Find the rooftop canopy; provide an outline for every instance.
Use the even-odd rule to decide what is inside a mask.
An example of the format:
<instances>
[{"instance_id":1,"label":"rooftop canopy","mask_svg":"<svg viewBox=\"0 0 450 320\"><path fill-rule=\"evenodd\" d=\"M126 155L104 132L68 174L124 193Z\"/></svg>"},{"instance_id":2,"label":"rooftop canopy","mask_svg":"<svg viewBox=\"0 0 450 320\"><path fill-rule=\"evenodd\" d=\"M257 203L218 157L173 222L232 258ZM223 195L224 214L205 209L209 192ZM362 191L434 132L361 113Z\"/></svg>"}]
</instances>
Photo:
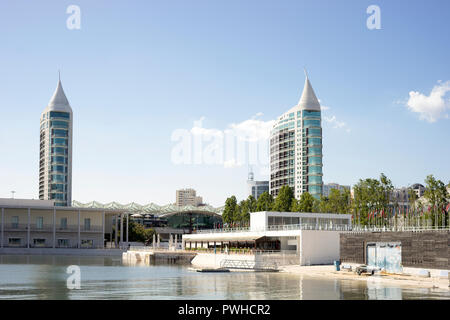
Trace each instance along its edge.
<instances>
[{"instance_id":1,"label":"rooftop canopy","mask_svg":"<svg viewBox=\"0 0 450 320\"><path fill-rule=\"evenodd\" d=\"M199 206L179 206L172 204L161 206L153 203L142 205L135 203L121 204L116 202L112 202L104 204L94 201L87 203L82 203L75 200L71 202L73 207L107 209L116 209L135 214L153 214L159 217L164 217L179 214L194 214L217 215L221 217L224 207L215 208L209 205Z\"/></svg>"}]
</instances>

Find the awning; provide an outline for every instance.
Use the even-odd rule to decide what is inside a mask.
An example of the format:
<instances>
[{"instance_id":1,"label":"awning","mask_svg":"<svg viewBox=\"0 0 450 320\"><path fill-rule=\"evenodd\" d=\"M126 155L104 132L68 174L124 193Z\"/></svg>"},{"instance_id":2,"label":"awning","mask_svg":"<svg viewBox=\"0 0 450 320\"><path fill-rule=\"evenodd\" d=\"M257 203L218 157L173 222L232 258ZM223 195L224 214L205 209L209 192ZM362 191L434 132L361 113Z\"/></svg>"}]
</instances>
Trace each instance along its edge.
<instances>
[{"instance_id":1,"label":"awning","mask_svg":"<svg viewBox=\"0 0 450 320\"><path fill-rule=\"evenodd\" d=\"M221 233L221 235L217 237L197 238L197 237L189 239L189 238L184 241L191 242L223 242L236 242L255 241L261 238L264 238L264 236L256 235L253 236L249 235L232 235L234 234L222 235Z\"/></svg>"}]
</instances>

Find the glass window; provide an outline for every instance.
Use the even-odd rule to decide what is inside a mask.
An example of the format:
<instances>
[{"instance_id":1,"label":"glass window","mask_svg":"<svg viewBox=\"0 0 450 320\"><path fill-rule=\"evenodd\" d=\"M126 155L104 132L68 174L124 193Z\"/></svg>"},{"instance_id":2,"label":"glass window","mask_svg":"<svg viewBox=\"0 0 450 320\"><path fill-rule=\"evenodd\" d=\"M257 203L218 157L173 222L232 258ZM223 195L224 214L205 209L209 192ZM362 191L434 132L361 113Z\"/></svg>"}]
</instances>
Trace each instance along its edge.
<instances>
[{"instance_id":1,"label":"glass window","mask_svg":"<svg viewBox=\"0 0 450 320\"><path fill-rule=\"evenodd\" d=\"M322 162L321 157L308 157L308 164L322 164Z\"/></svg>"},{"instance_id":2,"label":"glass window","mask_svg":"<svg viewBox=\"0 0 450 320\"><path fill-rule=\"evenodd\" d=\"M69 247L69 239L58 239L58 247L63 247L61 248Z\"/></svg>"},{"instance_id":3,"label":"glass window","mask_svg":"<svg viewBox=\"0 0 450 320\"><path fill-rule=\"evenodd\" d=\"M18 228L19 224L19 218L18 216L14 216L11 218L12 228Z\"/></svg>"},{"instance_id":4,"label":"glass window","mask_svg":"<svg viewBox=\"0 0 450 320\"><path fill-rule=\"evenodd\" d=\"M322 184L322 177L320 176L309 176L308 179L308 183L311 184Z\"/></svg>"},{"instance_id":5,"label":"glass window","mask_svg":"<svg viewBox=\"0 0 450 320\"><path fill-rule=\"evenodd\" d=\"M308 155L321 155L322 153L320 146L319 148L310 148L312 147L308 148Z\"/></svg>"},{"instance_id":6,"label":"glass window","mask_svg":"<svg viewBox=\"0 0 450 320\"><path fill-rule=\"evenodd\" d=\"M303 110L303 117L309 117L320 118L321 116L321 112L319 111L313 111L307 110Z\"/></svg>"},{"instance_id":7,"label":"glass window","mask_svg":"<svg viewBox=\"0 0 450 320\"><path fill-rule=\"evenodd\" d=\"M52 175L52 181L55 182L65 182L65 176L63 175Z\"/></svg>"},{"instance_id":8,"label":"glass window","mask_svg":"<svg viewBox=\"0 0 450 320\"><path fill-rule=\"evenodd\" d=\"M310 128L308 131L308 136L321 136L321 129L315 128Z\"/></svg>"},{"instance_id":9,"label":"glass window","mask_svg":"<svg viewBox=\"0 0 450 320\"><path fill-rule=\"evenodd\" d=\"M8 243L11 247L11 245L14 246L20 246L21 244L21 238L9 238Z\"/></svg>"},{"instance_id":10,"label":"glass window","mask_svg":"<svg viewBox=\"0 0 450 320\"><path fill-rule=\"evenodd\" d=\"M62 219L61 217L60 224L60 228L63 229L67 229L67 217L63 217Z\"/></svg>"},{"instance_id":11,"label":"glass window","mask_svg":"<svg viewBox=\"0 0 450 320\"><path fill-rule=\"evenodd\" d=\"M67 146L68 144L67 139L63 138L54 138L53 140L53 144L58 145L63 145Z\"/></svg>"},{"instance_id":12,"label":"glass window","mask_svg":"<svg viewBox=\"0 0 450 320\"><path fill-rule=\"evenodd\" d=\"M86 230L90 230L91 223L91 219L90 218L86 218L85 220L84 218L84 229Z\"/></svg>"},{"instance_id":13,"label":"glass window","mask_svg":"<svg viewBox=\"0 0 450 320\"><path fill-rule=\"evenodd\" d=\"M33 242L34 246L45 246L45 239L33 239Z\"/></svg>"},{"instance_id":14,"label":"glass window","mask_svg":"<svg viewBox=\"0 0 450 320\"><path fill-rule=\"evenodd\" d=\"M63 184L51 184L51 189L53 192L53 190L62 192L66 191L64 190L65 185Z\"/></svg>"},{"instance_id":15,"label":"glass window","mask_svg":"<svg viewBox=\"0 0 450 320\"><path fill-rule=\"evenodd\" d=\"M63 112L51 111L50 114L50 118L57 118L70 119L70 113Z\"/></svg>"},{"instance_id":16,"label":"glass window","mask_svg":"<svg viewBox=\"0 0 450 320\"><path fill-rule=\"evenodd\" d=\"M65 164L67 163L67 159L63 156L52 156L52 162L60 164Z\"/></svg>"},{"instance_id":17,"label":"glass window","mask_svg":"<svg viewBox=\"0 0 450 320\"><path fill-rule=\"evenodd\" d=\"M93 240L87 240L83 239L82 241L81 239L81 246L84 247L93 247Z\"/></svg>"},{"instance_id":18,"label":"glass window","mask_svg":"<svg viewBox=\"0 0 450 320\"><path fill-rule=\"evenodd\" d=\"M309 166L308 169L308 173L310 173L321 174L322 172L322 167L318 166Z\"/></svg>"},{"instance_id":19,"label":"glass window","mask_svg":"<svg viewBox=\"0 0 450 320\"><path fill-rule=\"evenodd\" d=\"M53 135L57 137L66 137L68 136L68 132L67 130L59 129L53 129L52 132L53 130Z\"/></svg>"},{"instance_id":20,"label":"glass window","mask_svg":"<svg viewBox=\"0 0 450 320\"><path fill-rule=\"evenodd\" d=\"M69 123L65 121L51 121L51 126L54 127L67 128L69 127Z\"/></svg>"},{"instance_id":21,"label":"glass window","mask_svg":"<svg viewBox=\"0 0 450 320\"><path fill-rule=\"evenodd\" d=\"M60 154L64 155L67 154L67 149L65 148L59 147L56 147L52 148L52 153L56 154Z\"/></svg>"},{"instance_id":22,"label":"glass window","mask_svg":"<svg viewBox=\"0 0 450 320\"><path fill-rule=\"evenodd\" d=\"M51 166L51 171L54 173L65 173L65 166L59 165L55 166ZM53 188L52 189L53 191Z\"/></svg>"},{"instance_id":23,"label":"glass window","mask_svg":"<svg viewBox=\"0 0 450 320\"><path fill-rule=\"evenodd\" d=\"M36 222L36 228L38 229L42 229L43 227L43 217L37 217Z\"/></svg>"},{"instance_id":24,"label":"glass window","mask_svg":"<svg viewBox=\"0 0 450 320\"><path fill-rule=\"evenodd\" d=\"M312 194L321 194L322 189L321 186L308 186L308 192Z\"/></svg>"},{"instance_id":25,"label":"glass window","mask_svg":"<svg viewBox=\"0 0 450 320\"><path fill-rule=\"evenodd\" d=\"M320 138L308 138L308 145L321 145L322 143L322 139Z\"/></svg>"},{"instance_id":26,"label":"glass window","mask_svg":"<svg viewBox=\"0 0 450 320\"><path fill-rule=\"evenodd\" d=\"M320 120L304 120L303 123L305 127L312 127L310 126L316 127L320 127Z\"/></svg>"}]
</instances>

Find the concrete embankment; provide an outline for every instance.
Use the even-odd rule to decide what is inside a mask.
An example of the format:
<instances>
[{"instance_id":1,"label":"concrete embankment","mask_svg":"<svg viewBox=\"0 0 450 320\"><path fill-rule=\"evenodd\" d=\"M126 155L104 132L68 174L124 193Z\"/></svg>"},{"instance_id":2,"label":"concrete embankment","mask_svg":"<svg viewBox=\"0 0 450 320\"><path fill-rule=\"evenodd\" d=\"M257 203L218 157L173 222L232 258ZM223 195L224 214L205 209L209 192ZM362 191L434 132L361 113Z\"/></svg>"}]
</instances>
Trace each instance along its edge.
<instances>
[{"instance_id":1,"label":"concrete embankment","mask_svg":"<svg viewBox=\"0 0 450 320\"><path fill-rule=\"evenodd\" d=\"M150 250L136 251L130 250L122 254L122 261L126 263L146 263L159 262L180 263L184 263L189 264L194 257L195 257L196 253L183 251L161 250Z\"/></svg>"},{"instance_id":2,"label":"concrete embankment","mask_svg":"<svg viewBox=\"0 0 450 320\"><path fill-rule=\"evenodd\" d=\"M363 274L359 277L355 272L343 271L335 271L335 267L331 265L319 266L284 266L279 268L281 272L322 278L348 280L384 283L385 285L398 286L406 286L418 288L437 288L446 290L450 290L449 285L450 285L448 277L447 278L436 275L431 277L422 277L412 274L378 274L371 276L368 274Z\"/></svg>"},{"instance_id":3,"label":"concrete embankment","mask_svg":"<svg viewBox=\"0 0 450 320\"><path fill-rule=\"evenodd\" d=\"M120 249L87 249L65 248L0 248L0 255L52 255L75 256L89 256L112 257L120 257L124 251Z\"/></svg>"}]
</instances>

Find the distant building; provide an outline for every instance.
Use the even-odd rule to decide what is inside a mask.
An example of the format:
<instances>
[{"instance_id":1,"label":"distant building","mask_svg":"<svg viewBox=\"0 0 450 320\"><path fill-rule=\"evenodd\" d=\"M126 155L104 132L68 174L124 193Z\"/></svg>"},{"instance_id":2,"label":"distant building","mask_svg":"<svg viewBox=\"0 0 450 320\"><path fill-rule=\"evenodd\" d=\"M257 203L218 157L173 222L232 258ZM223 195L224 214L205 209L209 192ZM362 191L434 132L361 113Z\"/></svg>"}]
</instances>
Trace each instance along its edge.
<instances>
[{"instance_id":1,"label":"distant building","mask_svg":"<svg viewBox=\"0 0 450 320\"><path fill-rule=\"evenodd\" d=\"M347 185L340 185L336 183L329 183L323 185L323 196L328 197L332 189L336 189L342 191L347 190L345 189L350 190L351 188L351 187Z\"/></svg>"},{"instance_id":2,"label":"distant building","mask_svg":"<svg viewBox=\"0 0 450 320\"><path fill-rule=\"evenodd\" d=\"M124 210L68 207L69 206L57 206L53 200L9 199L0 199L0 219L1 223L0 232L0 251L9 248L64 248L69 249L80 248L95 248L100 249L105 248L105 239L110 240L110 248L114 242L114 247L118 248L127 238L127 232L115 232L113 238L113 230L124 230L124 223L117 224L125 214ZM117 235L121 234L120 241Z\"/></svg>"},{"instance_id":3,"label":"distant building","mask_svg":"<svg viewBox=\"0 0 450 320\"><path fill-rule=\"evenodd\" d=\"M252 195L255 199L258 199L261 194L265 192L269 192L269 181L255 181L253 172L250 172L248 176L247 184L248 190L248 196Z\"/></svg>"},{"instance_id":4,"label":"distant building","mask_svg":"<svg viewBox=\"0 0 450 320\"><path fill-rule=\"evenodd\" d=\"M195 206L199 206L203 204L203 202L202 197L196 195L196 191L193 189L188 188L190 189L181 189L176 191L176 205L181 207L182 206L189 206L187 205Z\"/></svg>"},{"instance_id":5,"label":"distant building","mask_svg":"<svg viewBox=\"0 0 450 320\"><path fill-rule=\"evenodd\" d=\"M425 191L425 187L421 184L418 183L414 184L413 184L411 188L416 194L418 198L422 197L423 196Z\"/></svg>"},{"instance_id":6,"label":"distant building","mask_svg":"<svg viewBox=\"0 0 450 320\"><path fill-rule=\"evenodd\" d=\"M61 81L59 80L55 91L48 105L41 114L40 123L40 140L39 175L39 199L44 200L54 200L54 206L70 206L72 201L72 145L73 115L71 107L67 99L62 87Z\"/></svg>"}]
</instances>

